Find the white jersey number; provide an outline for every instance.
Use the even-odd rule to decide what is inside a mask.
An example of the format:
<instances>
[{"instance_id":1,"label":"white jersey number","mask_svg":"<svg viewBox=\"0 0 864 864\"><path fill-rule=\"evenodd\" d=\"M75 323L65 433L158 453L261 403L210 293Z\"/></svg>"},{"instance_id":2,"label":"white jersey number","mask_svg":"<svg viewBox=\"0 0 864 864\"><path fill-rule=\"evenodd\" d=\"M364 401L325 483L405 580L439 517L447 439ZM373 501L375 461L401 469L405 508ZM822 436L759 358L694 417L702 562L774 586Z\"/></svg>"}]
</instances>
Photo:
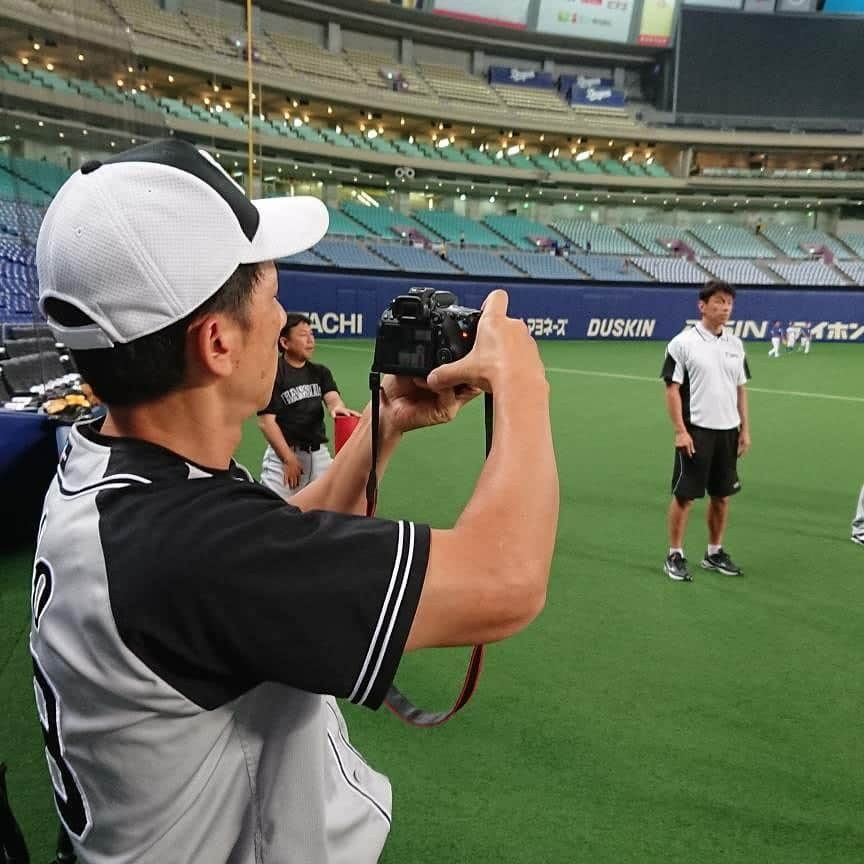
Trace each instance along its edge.
<instances>
[{"instance_id":1,"label":"white jersey number","mask_svg":"<svg viewBox=\"0 0 864 864\"><path fill-rule=\"evenodd\" d=\"M34 689L46 750L46 756L52 781L57 809L66 828L76 839L83 840L92 825L89 808L73 770L65 759L60 727L60 703L56 692L34 653L32 657L34 673ZM34 569L32 592L32 610L34 626L37 631L42 623L42 617L50 602L54 587L52 567L43 559L39 559Z\"/></svg>"}]
</instances>

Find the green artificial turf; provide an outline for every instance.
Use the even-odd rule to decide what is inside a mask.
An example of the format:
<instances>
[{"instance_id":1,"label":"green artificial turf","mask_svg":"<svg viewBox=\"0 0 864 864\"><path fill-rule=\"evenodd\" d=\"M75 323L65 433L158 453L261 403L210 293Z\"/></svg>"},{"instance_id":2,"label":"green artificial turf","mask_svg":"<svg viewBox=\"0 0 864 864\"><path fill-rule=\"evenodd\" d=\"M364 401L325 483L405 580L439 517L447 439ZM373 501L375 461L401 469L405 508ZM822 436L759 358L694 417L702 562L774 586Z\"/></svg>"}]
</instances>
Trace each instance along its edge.
<instances>
[{"instance_id":1,"label":"green artificial turf","mask_svg":"<svg viewBox=\"0 0 864 864\"><path fill-rule=\"evenodd\" d=\"M844 864L864 860L862 706L864 702L864 551L849 541L849 525L862 481L860 442L864 416L860 347L816 344L810 356L795 354L769 361L766 344L749 344L753 449L740 465L743 492L733 501L726 546L746 573L738 579L698 569L706 538L703 503L695 505L685 544L694 574L693 584L672 583L662 572L673 440L658 375L663 353L662 343L543 343L550 384L562 503L557 547L546 609L524 633L489 649L478 693L466 709L445 727L428 731L408 728L387 712L345 707L354 742L394 783L394 822L383 864L450 861L482 864L672 862ZM37 862L50 856L55 825L32 699L26 643L29 555L0 557L0 756L10 764L11 793ZM407 435L381 486L379 513L450 527L470 494L483 459L482 405L477 400L451 426ZM460 687L468 650L422 651L404 658L396 682L417 702L436 709L448 705ZM330 365L349 405L364 404L370 342L320 342L315 359ZM257 474L263 444L252 421L238 455ZM533 482L531 452L519 468L526 484Z\"/></svg>"}]
</instances>

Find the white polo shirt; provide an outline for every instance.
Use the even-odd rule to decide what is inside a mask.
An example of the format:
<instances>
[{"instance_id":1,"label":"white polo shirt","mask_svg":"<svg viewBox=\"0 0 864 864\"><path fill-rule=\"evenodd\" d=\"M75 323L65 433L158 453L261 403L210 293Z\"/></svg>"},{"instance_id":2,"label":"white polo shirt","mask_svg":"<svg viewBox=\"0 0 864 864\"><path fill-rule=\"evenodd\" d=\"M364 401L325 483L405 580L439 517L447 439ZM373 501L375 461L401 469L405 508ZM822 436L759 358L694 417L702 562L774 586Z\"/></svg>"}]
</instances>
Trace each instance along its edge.
<instances>
[{"instance_id":1,"label":"white polo shirt","mask_svg":"<svg viewBox=\"0 0 864 864\"><path fill-rule=\"evenodd\" d=\"M743 344L740 339L726 330L718 337L698 323L681 332L669 343L661 377L668 383L674 382L680 384L684 422L703 428L725 430L737 428L741 421L738 409L737 388L746 383L750 376Z\"/></svg>"}]
</instances>

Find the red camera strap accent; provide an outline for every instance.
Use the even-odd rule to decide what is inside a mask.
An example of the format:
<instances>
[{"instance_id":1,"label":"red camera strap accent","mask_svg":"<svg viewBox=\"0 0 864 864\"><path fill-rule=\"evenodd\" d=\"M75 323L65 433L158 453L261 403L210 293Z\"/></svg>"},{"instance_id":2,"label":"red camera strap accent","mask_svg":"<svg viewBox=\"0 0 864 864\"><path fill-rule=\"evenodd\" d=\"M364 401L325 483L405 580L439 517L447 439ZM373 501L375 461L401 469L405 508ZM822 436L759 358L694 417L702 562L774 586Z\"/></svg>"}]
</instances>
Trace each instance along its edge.
<instances>
[{"instance_id":1,"label":"red camera strap accent","mask_svg":"<svg viewBox=\"0 0 864 864\"><path fill-rule=\"evenodd\" d=\"M465 676L459 695L451 708L445 711L433 712L417 707L394 685L390 685L385 701L386 707L405 722L418 727L428 728L441 725L449 720L472 698L477 687L482 669L485 645L475 645L472 650ZM372 457L369 477L366 488L367 507L366 512L367 517L373 516L377 505L377 468L380 398L380 374L373 372L370 376L370 388L372 396ZM485 432L487 457L491 448L492 434L492 398L490 394L485 394Z\"/></svg>"},{"instance_id":2,"label":"red camera strap accent","mask_svg":"<svg viewBox=\"0 0 864 864\"><path fill-rule=\"evenodd\" d=\"M485 645L475 645L472 651L462 688L454 704L449 710L440 712L430 712L416 706L393 685L389 688L385 702L386 707L407 723L420 727L431 727L441 725L446 722L471 699L476 689L482 669Z\"/></svg>"}]
</instances>

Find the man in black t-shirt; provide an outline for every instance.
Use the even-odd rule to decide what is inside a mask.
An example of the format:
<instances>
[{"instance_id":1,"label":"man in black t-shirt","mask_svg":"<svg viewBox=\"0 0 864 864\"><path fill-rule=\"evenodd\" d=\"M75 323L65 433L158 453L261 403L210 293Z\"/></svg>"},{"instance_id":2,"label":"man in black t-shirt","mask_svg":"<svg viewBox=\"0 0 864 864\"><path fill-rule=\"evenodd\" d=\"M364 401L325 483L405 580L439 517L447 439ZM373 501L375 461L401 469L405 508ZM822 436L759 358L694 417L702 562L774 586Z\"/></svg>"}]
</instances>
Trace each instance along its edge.
<instances>
[{"instance_id":1,"label":"man in black t-shirt","mask_svg":"<svg viewBox=\"0 0 864 864\"><path fill-rule=\"evenodd\" d=\"M315 342L310 319L303 314L289 312L279 340L281 351L273 393L269 405L258 414L258 424L268 443L262 462L261 482L286 500L330 468L332 460L326 445L327 439L324 424L323 401L334 418L340 415L359 416L358 412L346 408L330 370L325 366L311 362Z\"/></svg>"}]
</instances>

